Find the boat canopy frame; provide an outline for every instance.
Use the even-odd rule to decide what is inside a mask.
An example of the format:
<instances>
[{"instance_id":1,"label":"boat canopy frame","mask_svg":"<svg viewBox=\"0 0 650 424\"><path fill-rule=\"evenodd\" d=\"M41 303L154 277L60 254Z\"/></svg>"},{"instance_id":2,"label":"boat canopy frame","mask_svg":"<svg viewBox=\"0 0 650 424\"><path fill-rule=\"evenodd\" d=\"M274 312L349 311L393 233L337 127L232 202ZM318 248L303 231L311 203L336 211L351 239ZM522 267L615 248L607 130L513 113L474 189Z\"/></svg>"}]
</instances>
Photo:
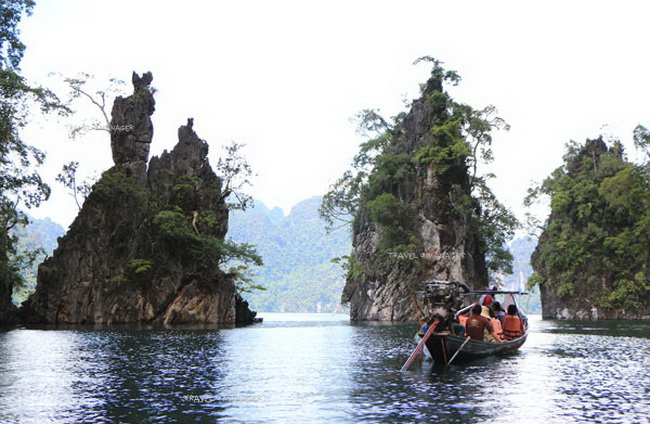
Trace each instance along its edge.
<instances>
[{"instance_id":1,"label":"boat canopy frame","mask_svg":"<svg viewBox=\"0 0 650 424\"><path fill-rule=\"evenodd\" d=\"M462 296L481 295L491 295L493 296L499 294L509 295L510 298L515 306L517 306L519 316L526 316L525 312L520 310L519 306L516 301L515 295L528 295L531 293L522 291L500 290L476 290L459 294ZM470 311L475 304L475 302L457 311L454 315L454 319L458 319L458 316L462 315Z\"/></svg>"},{"instance_id":2,"label":"boat canopy frame","mask_svg":"<svg viewBox=\"0 0 650 424\"><path fill-rule=\"evenodd\" d=\"M488 294L492 295L495 294L507 294L524 295L528 295L531 293L522 291L497 290L476 290L472 291L463 293L459 293L463 296L475 295L479 294L481 295Z\"/></svg>"}]
</instances>

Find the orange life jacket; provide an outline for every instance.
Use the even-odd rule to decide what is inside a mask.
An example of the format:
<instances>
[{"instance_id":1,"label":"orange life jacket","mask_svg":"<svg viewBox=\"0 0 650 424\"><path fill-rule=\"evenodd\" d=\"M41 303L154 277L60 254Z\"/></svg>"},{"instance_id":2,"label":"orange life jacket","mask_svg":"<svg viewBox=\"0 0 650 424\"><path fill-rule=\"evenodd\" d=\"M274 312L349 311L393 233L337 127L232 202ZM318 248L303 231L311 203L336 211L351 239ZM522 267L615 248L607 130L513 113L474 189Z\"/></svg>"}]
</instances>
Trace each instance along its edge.
<instances>
[{"instance_id":1,"label":"orange life jacket","mask_svg":"<svg viewBox=\"0 0 650 424\"><path fill-rule=\"evenodd\" d=\"M497 335L502 336L503 334L503 330L500 322L498 318L491 318L491 320L494 330L497 334Z\"/></svg>"},{"instance_id":2,"label":"orange life jacket","mask_svg":"<svg viewBox=\"0 0 650 424\"><path fill-rule=\"evenodd\" d=\"M523 326L521 320L518 316L514 315L505 315L504 319L503 332L504 336L506 340L512 340L519 337L523 335Z\"/></svg>"}]
</instances>

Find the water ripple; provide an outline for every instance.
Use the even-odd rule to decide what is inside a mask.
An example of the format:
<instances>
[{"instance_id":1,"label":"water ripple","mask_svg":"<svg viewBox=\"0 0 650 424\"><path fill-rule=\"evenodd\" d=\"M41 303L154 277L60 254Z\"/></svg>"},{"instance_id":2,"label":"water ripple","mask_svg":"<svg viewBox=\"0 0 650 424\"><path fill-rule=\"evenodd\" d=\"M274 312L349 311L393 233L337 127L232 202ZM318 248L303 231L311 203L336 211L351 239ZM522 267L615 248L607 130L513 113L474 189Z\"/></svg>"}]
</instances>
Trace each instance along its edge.
<instances>
[{"instance_id":1,"label":"water ripple","mask_svg":"<svg viewBox=\"0 0 650 424\"><path fill-rule=\"evenodd\" d=\"M495 421L562 423L604 422L611 423L644 422L650 411L650 332L647 323L603 323L553 322L531 319L533 333L524 347L514 355L442 368L426 362L403 374L398 371L413 348L413 325L351 325L342 316L274 315L262 325L233 329L128 329L14 330L0 334L0 423L11 423L220 422L242 423L325 422L371 422L375 423L416 422L474 423Z\"/></svg>"}]
</instances>

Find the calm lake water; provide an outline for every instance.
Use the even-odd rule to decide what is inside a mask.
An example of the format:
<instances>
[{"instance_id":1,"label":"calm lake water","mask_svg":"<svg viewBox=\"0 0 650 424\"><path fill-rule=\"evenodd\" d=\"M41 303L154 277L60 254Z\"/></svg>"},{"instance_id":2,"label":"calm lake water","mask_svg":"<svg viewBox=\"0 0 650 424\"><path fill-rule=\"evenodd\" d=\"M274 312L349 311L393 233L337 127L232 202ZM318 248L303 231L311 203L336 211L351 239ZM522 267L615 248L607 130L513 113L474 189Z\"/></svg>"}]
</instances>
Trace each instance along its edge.
<instances>
[{"instance_id":1,"label":"calm lake water","mask_svg":"<svg viewBox=\"0 0 650 424\"><path fill-rule=\"evenodd\" d=\"M414 324L352 324L342 315L292 314L263 314L264 324L232 329L183 329L85 328L49 330L17 329L0 333L0 423L125 423L188 422L284 423L423 422L465 423L492 422L525 423L646 423L650 414L650 324L637 322L556 322L530 317L532 332L523 348L512 356L441 369L426 363L405 373L398 372L414 346Z\"/></svg>"}]
</instances>

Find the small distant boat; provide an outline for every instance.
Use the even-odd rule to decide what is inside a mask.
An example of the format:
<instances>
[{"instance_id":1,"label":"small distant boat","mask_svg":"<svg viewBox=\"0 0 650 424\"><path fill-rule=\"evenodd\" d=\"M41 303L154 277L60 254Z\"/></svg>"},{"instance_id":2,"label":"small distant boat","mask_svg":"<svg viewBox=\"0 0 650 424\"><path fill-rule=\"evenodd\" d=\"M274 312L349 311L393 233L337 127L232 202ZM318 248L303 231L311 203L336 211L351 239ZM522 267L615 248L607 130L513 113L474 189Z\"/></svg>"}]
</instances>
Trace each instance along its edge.
<instances>
[{"instance_id":1,"label":"small distant boat","mask_svg":"<svg viewBox=\"0 0 650 424\"><path fill-rule=\"evenodd\" d=\"M437 363L446 364L471 361L482 358L509 354L519 349L526 341L528 334L527 320L523 311L518 307L518 314L524 325L524 331L522 335L514 339L499 343L475 340L465 336L465 327L459 323L458 317L469 312L471 308L485 296L491 296L496 299L500 299L500 303L506 307L513 304L517 307L516 296L528 294L521 291L490 290L472 291L465 283L441 281L428 281L423 283L425 291L417 293L424 298L425 313L414 298L416 309L421 317L425 317L423 321L428 323L426 334L420 331L417 335L420 341L402 370L407 369L416 357L423 352Z\"/></svg>"}]
</instances>

